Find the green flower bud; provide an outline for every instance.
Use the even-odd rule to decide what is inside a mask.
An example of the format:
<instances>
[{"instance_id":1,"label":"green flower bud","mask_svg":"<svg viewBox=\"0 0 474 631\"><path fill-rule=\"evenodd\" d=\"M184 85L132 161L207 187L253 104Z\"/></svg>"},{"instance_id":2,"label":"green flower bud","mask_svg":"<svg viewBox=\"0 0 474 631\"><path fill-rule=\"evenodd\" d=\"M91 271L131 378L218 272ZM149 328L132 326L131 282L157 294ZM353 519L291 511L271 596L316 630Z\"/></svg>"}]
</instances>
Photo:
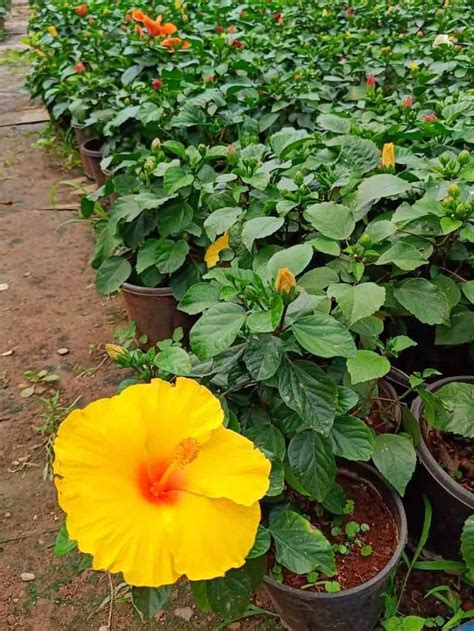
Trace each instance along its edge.
<instances>
[{"instance_id":1,"label":"green flower bud","mask_svg":"<svg viewBox=\"0 0 474 631\"><path fill-rule=\"evenodd\" d=\"M459 186L455 183L453 183L449 185L448 190L449 195L454 198L459 196L460 190L459 191Z\"/></svg>"},{"instance_id":2,"label":"green flower bud","mask_svg":"<svg viewBox=\"0 0 474 631\"><path fill-rule=\"evenodd\" d=\"M465 164L469 161L470 155L470 154L468 150L463 150L459 153L458 158L458 162L461 164Z\"/></svg>"}]
</instances>

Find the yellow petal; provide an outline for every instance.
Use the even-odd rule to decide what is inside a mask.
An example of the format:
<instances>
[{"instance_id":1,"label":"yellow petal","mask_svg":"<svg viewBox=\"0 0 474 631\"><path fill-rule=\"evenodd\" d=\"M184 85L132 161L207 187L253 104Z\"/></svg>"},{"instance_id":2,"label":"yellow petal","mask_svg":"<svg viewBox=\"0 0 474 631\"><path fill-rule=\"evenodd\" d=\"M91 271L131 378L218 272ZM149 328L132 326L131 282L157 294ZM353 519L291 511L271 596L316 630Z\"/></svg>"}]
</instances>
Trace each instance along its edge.
<instances>
[{"instance_id":1,"label":"yellow petal","mask_svg":"<svg viewBox=\"0 0 474 631\"><path fill-rule=\"evenodd\" d=\"M227 232L226 232L207 248L204 259L209 269L215 266L219 260L219 255L222 250L229 248L229 237Z\"/></svg>"},{"instance_id":2,"label":"yellow petal","mask_svg":"<svg viewBox=\"0 0 474 631\"><path fill-rule=\"evenodd\" d=\"M60 506L67 514L67 527L70 538L77 541L80 551L93 555L93 569L123 573L128 584L139 586L159 586L174 583L181 575L175 571L170 540L174 528L173 519L173 508L167 504L153 505L138 496L137 492L116 483L113 478L105 478L90 471L87 463L81 468L78 462L77 473L56 481Z\"/></svg>"},{"instance_id":3,"label":"yellow petal","mask_svg":"<svg viewBox=\"0 0 474 631\"><path fill-rule=\"evenodd\" d=\"M382 167L395 167L395 148L393 143L384 143L382 151Z\"/></svg>"},{"instance_id":4,"label":"yellow petal","mask_svg":"<svg viewBox=\"0 0 474 631\"><path fill-rule=\"evenodd\" d=\"M260 508L258 502L248 507L240 505L225 499L210 499L182 491L179 499L173 507L175 516L176 527L172 535L175 567L178 572L184 574L191 580L205 580L224 575L227 570L243 566L248 553L253 545L260 519Z\"/></svg>"},{"instance_id":5,"label":"yellow petal","mask_svg":"<svg viewBox=\"0 0 474 631\"><path fill-rule=\"evenodd\" d=\"M186 490L210 498L226 498L243 505L250 506L263 497L268 489L271 463L253 444L250 440L228 429L221 428L216 430L205 444L201 446L197 458L185 468L185 481L184 485Z\"/></svg>"}]
</instances>

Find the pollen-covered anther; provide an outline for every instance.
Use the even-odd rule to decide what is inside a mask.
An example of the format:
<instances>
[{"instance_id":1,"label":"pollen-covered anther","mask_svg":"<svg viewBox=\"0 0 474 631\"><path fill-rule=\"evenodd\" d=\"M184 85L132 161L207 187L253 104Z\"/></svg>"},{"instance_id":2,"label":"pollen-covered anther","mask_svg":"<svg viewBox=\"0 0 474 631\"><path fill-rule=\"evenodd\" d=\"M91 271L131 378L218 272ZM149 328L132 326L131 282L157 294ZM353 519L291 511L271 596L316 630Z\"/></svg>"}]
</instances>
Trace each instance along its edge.
<instances>
[{"instance_id":1,"label":"pollen-covered anther","mask_svg":"<svg viewBox=\"0 0 474 631\"><path fill-rule=\"evenodd\" d=\"M199 452L199 443L196 439L192 438L186 438L177 445L173 461L181 467L183 467L189 464L195 460Z\"/></svg>"}]
</instances>

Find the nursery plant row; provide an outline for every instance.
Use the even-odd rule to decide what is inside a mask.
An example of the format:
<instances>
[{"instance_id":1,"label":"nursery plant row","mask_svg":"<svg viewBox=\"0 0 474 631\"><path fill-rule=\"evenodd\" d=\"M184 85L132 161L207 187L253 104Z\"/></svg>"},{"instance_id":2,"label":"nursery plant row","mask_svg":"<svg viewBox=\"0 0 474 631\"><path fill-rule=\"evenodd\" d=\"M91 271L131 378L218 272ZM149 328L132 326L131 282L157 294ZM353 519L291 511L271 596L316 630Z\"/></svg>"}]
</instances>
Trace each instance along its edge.
<instances>
[{"instance_id":1,"label":"nursery plant row","mask_svg":"<svg viewBox=\"0 0 474 631\"><path fill-rule=\"evenodd\" d=\"M229 622L260 611L251 601L262 581L283 621L292 629L371 629L380 621L385 629L453 628L474 612L460 608L447 620L402 615L403 579L414 569L455 571L460 584L472 587L474 579L474 379L472 374L474 305L474 154L473 30L470 0L331 1L201 0L135 4L130 1L73 3L54 0L34 3L28 40L37 55L27 82L32 95L41 97L54 120L77 137L86 176L96 180L99 189L82 197L81 216L94 230L96 243L91 262L100 294L122 291L131 322L131 335L108 347L110 356L133 375L122 382L118 398L134 415L139 396L155 388L168 401L167 381L188 401L193 419L206 395L219 402L225 432L212 475L225 481L206 493L242 508L242 518L208 517L222 525L206 529L197 518L194 547L203 551L192 569L178 542L160 571L135 573L95 547L115 540L97 529L97 542L85 532L87 520L69 515L78 509L65 489L59 493L68 518L56 547L59 555L77 545L94 557L94 568L125 572L138 611L152 616L166 601L176 578L187 575L198 607ZM150 487L163 493L177 461L191 479L203 448L185 433L173 462ZM62 487L67 488L67 428L60 440ZM267 486L261 483L265 468L255 453L272 463ZM404 553L408 533L419 546ZM245 437L240 459L235 434ZM432 560L419 559L426 544ZM178 508L169 523L181 523ZM250 441L259 451L245 454ZM250 521L248 510L261 505Z\"/></svg>"}]
</instances>

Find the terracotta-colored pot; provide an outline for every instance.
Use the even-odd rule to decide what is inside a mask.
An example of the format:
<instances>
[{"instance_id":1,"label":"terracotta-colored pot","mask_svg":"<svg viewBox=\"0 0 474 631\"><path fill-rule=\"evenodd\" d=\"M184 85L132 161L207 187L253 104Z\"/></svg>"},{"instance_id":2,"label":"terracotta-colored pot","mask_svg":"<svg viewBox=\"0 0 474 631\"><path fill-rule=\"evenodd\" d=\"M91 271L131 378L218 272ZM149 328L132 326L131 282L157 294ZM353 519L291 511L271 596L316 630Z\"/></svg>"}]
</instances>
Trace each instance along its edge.
<instances>
[{"instance_id":1,"label":"terracotta-colored pot","mask_svg":"<svg viewBox=\"0 0 474 631\"><path fill-rule=\"evenodd\" d=\"M94 179L99 187L105 183L106 177L100 166L102 158L102 141L98 138L91 138L80 144L80 150L81 158L83 161L84 171L87 177Z\"/></svg>"},{"instance_id":2,"label":"terracotta-colored pot","mask_svg":"<svg viewBox=\"0 0 474 631\"><path fill-rule=\"evenodd\" d=\"M146 334L148 342L142 346L148 348L158 341L171 338L176 327L182 327L186 338L195 319L177 309L177 301L169 287L145 288L125 282L122 287L128 318L136 323L138 337Z\"/></svg>"}]
</instances>

